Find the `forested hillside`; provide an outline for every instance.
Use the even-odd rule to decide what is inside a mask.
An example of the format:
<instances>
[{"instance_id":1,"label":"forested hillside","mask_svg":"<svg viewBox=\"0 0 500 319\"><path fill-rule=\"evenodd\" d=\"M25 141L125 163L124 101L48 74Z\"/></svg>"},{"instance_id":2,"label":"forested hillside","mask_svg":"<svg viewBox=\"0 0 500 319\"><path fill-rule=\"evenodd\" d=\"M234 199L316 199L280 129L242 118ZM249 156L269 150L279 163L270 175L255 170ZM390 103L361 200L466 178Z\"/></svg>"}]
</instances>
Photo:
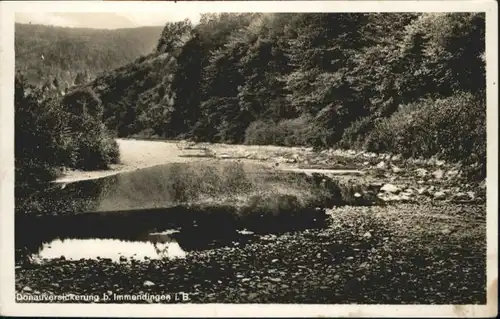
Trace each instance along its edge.
<instances>
[{"instance_id":1,"label":"forested hillside","mask_svg":"<svg viewBox=\"0 0 500 319\"><path fill-rule=\"evenodd\" d=\"M173 138L181 137L216 142L263 144L331 146L395 152L408 156L437 156L456 161L485 162L485 18L483 13L386 13L374 14L352 13L330 14L321 13L295 14L287 13L265 14L206 14L195 27L188 21L166 24L155 52L93 81L90 85L105 103L104 119L108 127L122 136L140 135Z\"/></svg>"},{"instance_id":2,"label":"forested hillside","mask_svg":"<svg viewBox=\"0 0 500 319\"><path fill-rule=\"evenodd\" d=\"M107 70L111 70L131 62L140 56L150 54L156 46L161 33L162 27L147 27L124 29L108 30L58 27L41 25L21 24L16 24L15 31L16 70L21 71L25 74L28 82L34 85L51 85L56 77L56 85L63 89L75 83L80 84L91 80L101 72Z\"/></svg>"}]
</instances>

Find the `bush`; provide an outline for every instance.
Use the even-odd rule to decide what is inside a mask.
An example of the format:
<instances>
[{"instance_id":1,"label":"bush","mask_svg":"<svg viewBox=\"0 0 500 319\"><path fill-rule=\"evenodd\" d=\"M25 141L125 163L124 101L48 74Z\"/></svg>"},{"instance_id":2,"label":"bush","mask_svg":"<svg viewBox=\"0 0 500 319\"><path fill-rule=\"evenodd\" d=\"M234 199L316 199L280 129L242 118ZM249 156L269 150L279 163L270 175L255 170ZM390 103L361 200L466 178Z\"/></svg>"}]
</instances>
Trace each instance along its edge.
<instances>
[{"instance_id":1,"label":"bush","mask_svg":"<svg viewBox=\"0 0 500 319\"><path fill-rule=\"evenodd\" d=\"M79 128L78 133L78 138L76 139L77 157L78 158L76 166L78 168L86 170L99 169L104 169L108 168L109 164L118 163L119 159L119 150L116 141L110 137L104 124L97 120L89 116L78 117L82 124Z\"/></svg>"},{"instance_id":2,"label":"bush","mask_svg":"<svg viewBox=\"0 0 500 319\"><path fill-rule=\"evenodd\" d=\"M16 184L30 184L43 183L56 177L60 166L68 166L73 163L72 150L72 136L67 124L68 116L55 101L44 92L33 87L28 86L24 77L18 73L15 79L15 172Z\"/></svg>"},{"instance_id":3,"label":"bush","mask_svg":"<svg viewBox=\"0 0 500 319\"><path fill-rule=\"evenodd\" d=\"M269 121L264 121L260 120L252 122L247 129L245 133L245 144L264 145L272 145L291 146L306 145L308 142L311 130L310 125L311 118L304 116L299 118L283 120L277 123Z\"/></svg>"},{"instance_id":4,"label":"bush","mask_svg":"<svg viewBox=\"0 0 500 319\"><path fill-rule=\"evenodd\" d=\"M373 130L375 121L372 117L362 117L352 123L349 127L344 130L342 137L338 144L340 148L348 149L355 148L362 148L365 140L372 130Z\"/></svg>"},{"instance_id":5,"label":"bush","mask_svg":"<svg viewBox=\"0 0 500 319\"><path fill-rule=\"evenodd\" d=\"M63 167L87 169L102 169L107 168L109 164L119 162L119 152L117 143L110 136L104 125L100 120L100 102L91 91L85 91L60 101L58 96L49 91L43 90L28 86L22 74L17 74L15 81L15 158L16 186L34 185L55 179ZM81 108L75 108L76 103Z\"/></svg>"},{"instance_id":6,"label":"bush","mask_svg":"<svg viewBox=\"0 0 500 319\"><path fill-rule=\"evenodd\" d=\"M369 151L381 152L390 151L408 157L426 157L437 156L444 159L459 162L477 167L476 172L477 177L485 176L486 150L486 106L484 97L476 96L469 93L460 92L448 98L436 99L427 98L415 103L402 106L398 111L388 118L382 119L376 123L374 129L367 138L366 146Z\"/></svg>"}]
</instances>

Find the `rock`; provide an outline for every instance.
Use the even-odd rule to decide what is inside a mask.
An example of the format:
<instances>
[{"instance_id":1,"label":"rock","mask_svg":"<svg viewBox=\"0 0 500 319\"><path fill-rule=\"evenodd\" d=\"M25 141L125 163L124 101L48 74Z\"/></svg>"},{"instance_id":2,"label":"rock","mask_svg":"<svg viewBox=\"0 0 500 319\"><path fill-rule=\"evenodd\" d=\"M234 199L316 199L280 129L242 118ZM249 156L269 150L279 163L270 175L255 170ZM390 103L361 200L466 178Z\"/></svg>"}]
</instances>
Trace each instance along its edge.
<instances>
[{"instance_id":1,"label":"rock","mask_svg":"<svg viewBox=\"0 0 500 319\"><path fill-rule=\"evenodd\" d=\"M362 164L365 166L367 166L371 163L370 162L366 161Z\"/></svg>"},{"instance_id":2,"label":"rock","mask_svg":"<svg viewBox=\"0 0 500 319\"><path fill-rule=\"evenodd\" d=\"M32 288L31 288L27 286L25 286L22 290L23 292L30 293L33 291Z\"/></svg>"},{"instance_id":3,"label":"rock","mask_svg":"<svg viewBox=\"0 0 500 319\"><path fill-rule=\"evenodd\" d=\"M471 200L474 200L476 197L474 192L470 191L468 192L467 193L467 194Z\"/></svg>"},{"instance_id":4,"label":"rock","mask_svg":"<svg viewBox=\"0 0 500 319\"><path fill-rule=\"evenodd\" d=\"M379 162L376 166L377 168L382 169L386 167L386 165L384 161Z\"/></svg>"},{"instance_id":5,"label":"rock","mask_svg":"<svg viewBox=\"0 0 500 319\"><path fill-rule=\"evenodd\" d=\"M127 260L128 259L124 256L120 256L119 261L122 262L126 262Z\"/></svg>"},{"instance_id":6,"label":"rock","mask_svg":"<svg viewBox=\"0 0 500 319\"><path fill-rule=\"evenodd\" d=\"M372 236L370 232L369 231L364 234L363 235L364 238L371 238Z\"/></svg>"},{"instance_id":7,"label":"rock","mask_svg":"<svg viewBox=\"0 0 500 319\"><path fill-rule=\"evenodd\" d=\"M439 192L435 192L433 196L434 196L434 199L440 200L445 198L446 196L445 192L441 191L437 191Z\"/></svg>"},{"instance_id":8,"label":"rock","mask_svg":"<svg viewBox=\"0 0 500 319\"><path fill-rule=\"evenodd\" d=\"M274 263L280 261L278 259L274 259L270 262Z\"/></svg>"},{"instance_id":9,"label":"rock","mask_svg":"<svg viewBox=\"0 0 500 319\"><path fill-rule=\"evenodd\" d=\"M355 155L356 153L357 152L353 150L349 150L347 153L350 155Z\"/></svg>"},{"instance_id":10,"label":"rock","mask_svg":"<svg viewBox=\"0 0 500 319\"><path fill-rule=\"evenodd\" d=\"M354 195L355 198L359 198L363 196L359 193L357 191Z\"/></svg>"},{"instance_id":11,"label":"rock","mask_svg":"<svg viewBox=\"0 0 500 319\"><path fill-rule=\"evenodd\" d=\"M399 155L395 155L391 157L391 160L394 161L400 161L402 158L402 156L398 154Z\"/></svg>"},{"instance_id":12,"label":"rock","mask_svg":"<svg viewBox=\"0 0 500 319\"><path fill-rule=\"evenodd\" d=\"M406 202L410 201L410 196L406 194L401 194L400 197L400 201Z\"/></svg>"},{"instance_id":13,"label":"rock","mask_svg":"<svg viewBox=\"0 0 500 319\"><path fill-rule=\"evenodd\" d=\"M59 288L61 286L57 283L52 283L51 286L57 288Z\"/></svg>"},{"instance_id":14,"label":"rock","mask_svg":"<svg viewBox=\"0 0 500 319\"><path fill-rule=\"evenodd\" d=\"M340 279L340 275L336 274L337 275L334 275L333 279L335 280L339 280Z\"/></svg>"},{"instance_id":15,"label":"rock","mask_svg":"<svg viewBox=\"0 0 500 319\"><path fill-rule=\"evenodd\" d=\"M458 176L459 176L460 172L457 170L451 170L446 173L447 178L454 178Z\"/></svg>"},{"instance_id":16,"label":"rock","mask_svg":"<svg viewBox=\"0 0 500 319\"><path fill-rule=\"evenodd\" d=\"M451 233L451 230L448 228L444 228L441 232L442 234L447 235Z\"/></svg>"},{"instance_id":17,"label":"rock","mask_svg":"<svg viewBox=\"0 0 500 319\"><path fill-rule=\"evenodd\" d=\"M269 278L270 281L275 282L280 282L283 281L279 278Z\"/></svg>"},{"instance_id":18,"label":"rock","mask_svg":"<svg viewBox=\"0 0 500 319\"><path fill-rule=\"evenodd\" d=\"M66 259L64 255L61 255L59 259L62 261L65 261Z\"/></svg>"},{"instance_id":19,"label":"rock","mask_svg":"<svg viewBox=\"0 0 500 319\"><path fill-rule=\"evenodd\" d=\"M381 189L380 190L384 192L391 193L398 193L400 190L400 188L392 184L388 183L388 184L383 185Z\"/></svg>"},{"instance_id":20,"label":"rock","mask_svg":"<svg viewBox=\"0 0 500 319\"><path fill-rule=\"evenodd\" d=\"M151 281L147 280L143 283L144 288L145 287L150 287L155 286L155 283Z\"/></svg>"},{"instance_id":21,"label":"rock","mask_svg":"<svg viewBox=\"0 0 500 319\"><path fill-rule=\"evenodd\" d=\"M410 188L408 188L404 190L404 194L408 194L406 195L410 196L414 194L414 190Z\"/></svg>"},{"instance_id":22,"label":"rock","mask_svg":"<svg viewBox=\"0 0 500 319\"><path fill-rule=\"evenodd\" d=\"M460 192L457 193L453 195L453 199L458 200L465 200L469 199L469 197L466 193Z\"/></svg>"},{"instance_id":23,"label":"rock","mask_svg":"<svg viewBox=\"0 0 500 319\"><path fill-rule=\"evenodd\" d=\"M243 282L247 282L251 280L250 278L244 278L240 281Z\"/></svg>"},{"instance_id":24,"label":"rock","mask_svg":"<svg viewBox=\"0 0 500 319\"><path fill-rule=\"evenodd\" d=\"M226 159L230 158L231 157L227 154L221 154L220 153L219 158Z\"/></svg>"},{"instance_id":25,"label":"rock","mask_svg":"<svg viewBox=\"0 0 500 319\"><path fill-rule=\"evenodd\" d=\"M423 177L427 176L428 172L426 169L422 168L419 168L415 170L415 172L419 177Z\"/></svg>"},{"instance_id":26,"label":"rock","mask_svg":"<svg viewBox=\"0 0 500 319\"><path fill-rule=\"evenodd\" d=\"M402 171L402 169L396 166L394 166L393 165L392 170L394 173L398 173Z\"/></svg>"},{"instance_id":27,"label":"rock","mask_svg":"<svg viewBox=\"0 0 500 319\"><path fill-rule=\"evenodd\" d=\"M347 260L352 260L355 258L352 256L350 256L345 259Z\"/></svg>"},{"instance_id":28,"label":"rock","mask_svg":"<svg viewBox=\"0 0 500 319\"><path fill-rule=\"evenodd\" d=\"M427 193L427 189L424 187L420 188L417 190L417 192L419 195L423 195Z\"/></svg>"},{"instance_id":29,"label":"rock","mask_svg":"<svg viewBox=\"0 0 500 319\"><path fill-rule=\"evenodd\" d=\"M433 175L435 179L442 179L444 175L444 171L440 169L435 171L431 174Z\"/></svg>"},{"instance_id":30,"label":"rock","mask_svg":"<svg viewBox=\"0 0 500 319\"><path fill-rule=\"evenodd\" d=\"M436 160L435 165L439 167L444 165L445 163L445 161L440 160Z\"/></svg>"}]
</instances>

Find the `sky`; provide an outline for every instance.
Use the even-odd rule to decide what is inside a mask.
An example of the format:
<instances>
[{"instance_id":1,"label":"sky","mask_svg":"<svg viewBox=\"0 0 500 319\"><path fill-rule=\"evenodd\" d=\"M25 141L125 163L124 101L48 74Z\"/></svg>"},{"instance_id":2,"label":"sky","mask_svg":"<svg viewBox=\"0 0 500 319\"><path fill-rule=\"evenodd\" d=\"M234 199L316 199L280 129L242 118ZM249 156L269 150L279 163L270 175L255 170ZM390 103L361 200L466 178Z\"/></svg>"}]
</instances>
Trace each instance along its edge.
<instances>
[{"instance_id":1,"label":"sky","mask_svg":"<svg viewBox=\"0 0 500 319\"><path fill-rule=\"evenodd\" d=\"M118 13L110 12L42 12L18 12L15 16L15 21L19 23L26 23L50 25L68 27L96 28L101 29L105 29L128 28L146 26L161 26L168 22L179 21L188 18L194 23L198 22L200 14L192 12L188 13L178 12L120 12Z\"/></svg>"}]
</instances>

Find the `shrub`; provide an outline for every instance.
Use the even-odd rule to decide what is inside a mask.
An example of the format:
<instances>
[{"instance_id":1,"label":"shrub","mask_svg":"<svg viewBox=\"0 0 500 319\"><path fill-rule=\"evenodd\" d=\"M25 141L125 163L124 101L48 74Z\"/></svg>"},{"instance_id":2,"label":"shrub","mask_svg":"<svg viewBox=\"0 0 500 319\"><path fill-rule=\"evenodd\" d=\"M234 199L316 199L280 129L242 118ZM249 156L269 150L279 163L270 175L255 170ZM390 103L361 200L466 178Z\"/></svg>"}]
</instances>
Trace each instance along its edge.
<instances>
[{"instance_id":1,"label":"shrub","mask_svg":"<svg viewBox=\"0 0 500 319\"><path fill-rule=\"evenodd\" d=\"M119 150L116 141L110 137L104 124L101 122L90 116L82 116L77 118L80 122L82 124L74 127L78 128L76 141L77 159L76 167L85 170L100 169L104 169L108 168L109 164L117 163L119 160Z\"/></svg>"},{"instance_id":2,"label":"shrub","mask_svg":"<svg viewBox=\"0 0 500 319\"><path fill-rule=\"evenodd\" d=\"M119 158L118 144L110 136L104 125L100 120L100 102L92 92L83 91L60 101L58 96L49 91L28 86L22 74L17 74L15 80L15 158L16 186L33 185L46 182L56 178L62 167L80 168L85 169L107 168L109 164L118 162ZM81 108L73 108L74 104L82 106Z\"/></svg>"},{"instance_id":3,"label":"shrub","mask_svg":"<svg viewBox=\"0 0 500 319\"><path fill-rule=\"evenodd\" d=\"M436 156L449 160L463 163L477 168L475 173L479 178L485 175L486 151L486 106L484 97L474 95L467 93L460 92L448 98L436 99L427 98L415 103L402 106L399 110L390 117L379 121L375 125L374 129L367 138L366 144L367 150L379 152L389 151L401 154L408 157L427 157Z\"/></svg>"},{"instance_id":4,"label":"shrub","mask_svg":"<svg viewBox=\"0 0 500 319\"><path fill-rule=\"evenodd\" d=\"M25 184L46 182L56 177L59 167L72 165L74 159L72 155L72 136L67 124L68 116L55 101L44 92L33 87L28 86L24 77L18 73L15 79L15 172L16 184Z\"/></svg>"},{"instance_id":5,"label":"shrub","mask_svg":"<svg viewBox=\"0 0 500 319\"><path fill-rule=\"evenodd\" d=\"M310 126L310 117L304 116L299 118L283 120L277 123L260 120L252 122L247 129L245 133L245 144L266 145L272 145L270 144L285 146L307 145L311 131Z\"/></svg>"},{"instance_id":6,"label":"shrub","mask_svg":"<svg viewBox=\"0 0 500 319\"><path fill-rule=\"evenodd\" d=\"M366 138L370 133L373 130L375 121L372 117L362 117L352 123L349 127L344 130L342 137L338 144L340 148L348 149L353 148L362 148L364 142Z\"/></svg>"}]
</instances>

